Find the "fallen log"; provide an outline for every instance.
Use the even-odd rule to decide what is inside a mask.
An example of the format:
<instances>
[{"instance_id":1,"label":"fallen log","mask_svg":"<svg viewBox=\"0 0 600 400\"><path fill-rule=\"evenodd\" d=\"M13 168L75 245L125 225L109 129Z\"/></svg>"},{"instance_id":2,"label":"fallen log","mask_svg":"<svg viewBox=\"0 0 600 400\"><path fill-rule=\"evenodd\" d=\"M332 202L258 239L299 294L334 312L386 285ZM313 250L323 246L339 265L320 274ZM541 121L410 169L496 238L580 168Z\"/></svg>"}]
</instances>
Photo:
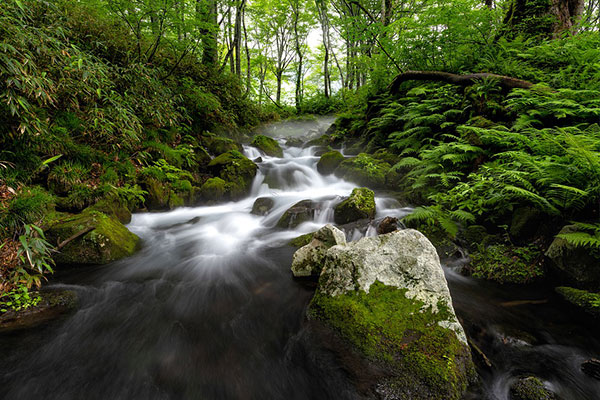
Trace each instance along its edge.
<instances>
[{"instance_id":1,"label":"fallen log","mask_svg":"<svg viewBox=\"0 0 600 400\"><path fill-rule=\"evenodd\" d=\"M391 94L398 93L400 85L404 82L412 80L429 81L439 81L462 86L468 86L473 84L477 79L492 78L497 79L500 86L504 89L511 89L518 88L529 89L534 85L531 82L511 77L489 73L478 73L461 75L438 71L406 71L396 76L388 87Z\"/></svg>"}]
</instances>

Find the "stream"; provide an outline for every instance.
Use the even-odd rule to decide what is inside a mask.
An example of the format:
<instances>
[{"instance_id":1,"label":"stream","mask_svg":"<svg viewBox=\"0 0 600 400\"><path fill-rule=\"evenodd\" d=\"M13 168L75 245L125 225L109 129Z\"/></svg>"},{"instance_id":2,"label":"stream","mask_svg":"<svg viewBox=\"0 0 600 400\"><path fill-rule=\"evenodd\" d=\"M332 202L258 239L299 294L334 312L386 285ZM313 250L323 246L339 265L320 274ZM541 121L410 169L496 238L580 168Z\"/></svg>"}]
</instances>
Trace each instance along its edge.
<instances>
[{"instance_id":1,"label":"stream","mask_svg":"<svg viewBox=\"0 0 600 400\"><path fill-rule=\"evenodd\" d=\"M143 239L143 249L133 257L101 267L75 269L56 275L51 285L76 291L81 301L78 311L35 329L0 334L0 399L128 399L356 399L336 361L297 339L303 328L304 312L315 288L292 279L290 268L294 248L288 245L289 240L333 222L333 208L358 185L318 173L319 147L299 148L284 145L289 137L323 134L332 119L323 120L293 124L279 123L259 131L277 138L284 149L284 158L266 157L250 146L243 149L249 158L263 157L249 197L242 200L213 206L179 208L168 212L135 214L128 228ZM510 383L523 374L534 374L564 399L600 400L600 383L579 371L581 362L600 355L599 325L574 311L545 286L502 286L460 275L461 260L444 267L457 314L474 340L494 365L491 369L481 368L482 385L468 394L469 399L508 400ZM401 217L412 211L384 192L376 194L377 214L373 222L344 229L349 241L376 234L377 222L387 216ZM307 198L320 202L314 220L286 230L274 227L283 213L294 204ZM270 196L276 204L266 217L249 214L255 199Z\"/></svg>"}]
</instances>

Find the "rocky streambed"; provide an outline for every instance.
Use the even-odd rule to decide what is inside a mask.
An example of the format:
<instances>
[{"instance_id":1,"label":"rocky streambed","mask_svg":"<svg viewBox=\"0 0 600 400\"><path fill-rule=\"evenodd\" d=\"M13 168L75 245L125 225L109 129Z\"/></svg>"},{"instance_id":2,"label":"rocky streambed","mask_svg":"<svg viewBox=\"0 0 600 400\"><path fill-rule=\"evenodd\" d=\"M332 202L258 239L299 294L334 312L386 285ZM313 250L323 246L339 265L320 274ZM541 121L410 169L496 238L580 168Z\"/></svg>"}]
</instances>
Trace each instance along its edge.
<instances>
[{"instance_id":1,"label":"rocky streambed","mask_svg":"<svg viewBox=\"0 0 600 400\"><path fill-rule=\"evenodd\" d=\"M307 134L303 127L276 125L266 134L278 138L281 154L265 139L243 148L246 157L259 165L253 179L235 179L227 174L243 160L236 152L213 162L216 176L202 191L206 203L217 199L220 192L229 202L197 207L181 207L165 213L135 213L127 227L138 239L117 242L141 251L102 267L85 266L56 275L52 287L75 292L79 300L77 311L32 330L0 333L0 386L6 399L122 398L127 399L355 399L360 398L439 399L468 398L505 400L524 393L553 393L565 399L596 399L600 383L580 370L583 362L600 354L597 326L573 312L553 291L541 286L509 287L465 277L457 272L462 260L441 266L433 245L416 230L399 230L395 219L412 212L392 195L360 188L367 183L360 162L337 154L320 159L329 150L319 145L304 147L293 137ZM85 230L75 222L70 234L58 232L63 241ZM96 232L105 223L90 213ZM95 257L108 257L99 240ZM478 379L474 379L472 357L477 365ZM381 176L382 183L394 176ZM340 173L327 174L341 166ZM242 196L242 186L251 193Z\"/></svg>"}]
</instances>

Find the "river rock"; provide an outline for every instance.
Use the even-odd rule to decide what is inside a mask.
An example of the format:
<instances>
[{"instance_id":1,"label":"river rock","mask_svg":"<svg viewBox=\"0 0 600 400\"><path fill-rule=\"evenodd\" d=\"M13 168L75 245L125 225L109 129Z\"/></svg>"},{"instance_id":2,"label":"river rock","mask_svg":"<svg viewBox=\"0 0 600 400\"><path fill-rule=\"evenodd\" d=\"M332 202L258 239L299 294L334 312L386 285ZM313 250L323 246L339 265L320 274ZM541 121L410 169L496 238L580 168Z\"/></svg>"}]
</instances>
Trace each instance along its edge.
<instances>
[{"instance_id":1,"label":"river rock","mask_svg":"<svg viewBox=\"0 0 600 400\"><path fill-rule=\"evenodd\" d=\"M374 192L367 188L355 188L349 197L336 206L334 212L334 219L337 224L345 224L367 218L372 219L375 215L375 207Z\"/></svg>"},{"instance_id":2,"label":"river rock","mask_svg":"<svg viewBox=\"0 0 600 400\"><path fill-rule=\"evenodd\" d=\"M600 293L594 293L570 287L558 287L554 290L562 296L565 300L578 307L589 314L598 318L600 318Z\"/></svg>"},{"instance_id":3,"label":"river rock","mask_svg":"<svg viewBox=\"0 0 600 400\"><path fill-rule=\"evenodd\" d=\"M311 242L298 250L294 254L291 268L292 272L295 277L314 277L319 276L327 250L331 247L337 245L345 245L346 241L345 234L340 230L330 224L328 224L313 234Z\"/></svg>"},{"instance_id":4,"label":"river rock","mask_svg":"<svg viewBox=\"0 0 600 400\"><path fill-rule=\"evenodd\" d=\"M251 210L251 214L262 216L267 215L274 205L274 200L269 197L262 197L257 199L256 199Z\"/></svg>"},{"instance_id":5,"label":"river rock","mask_svg":"<svg viewBox=\"0 0 600 400\"><path fill-rule=\"evenodd\" d=\"M330 151L323 154L319 160L317 164L317 168L318 172L324 175L332 174L339 165L344 159L344 156L338 151Z\"/></svg>"},{"instance_id":6,"label":"river rock","mask_svg":"<svg viewBox=\"0 0 600 400\"><path fill-rule=\"evenodd\" d=\"M53 257L57 264L68 265L102 265L133 255L140 245L140 239L116 219L103 213L87 209L80 214L72 215L66 214L58 215L55 219L47 221L43 224L47 227L45 234L49 242L58 246L62 243L70 239Z\"/></svg>"},{"instance_id":7,"label":"river rock","mask_svg":"<svg viewBox=\"0 0 600 400\"><path fill-rule=\"evenodd\" d=\"M582 247L577 247L560 237L556 237L551 244L545 254L549 258L551 267L557 272L575 285L584 288L594 290L600 290L600 268L598 268L600 260L592 254L590 250ZM579 229L574 225L568 225L563 227L559 234L564 234L578 232Z\"/></svg>"},{"instance_id":8,"label":"river rock","mask_svg":"<svg viewBox=\"0 0 600 400\"><path fill-rule=\"evenodd\" d=\"M11 310L4 313L0 313L0 332L12 331L22 329L26 329L34 327L67 313L77 307L77 296L75 292L66 290L45 290L40 292L30 292L30 296L39 296L40 300L37 305L29 308L17 311Z\"/></svg>"},{"instance_id":9,"label":"river rock","mask_svg":"<svg viewBox=\"0 0 600 400\"><path fill-rule=\"evenodd\" d=\"M381 188L385 187L386 181L386 176L391 167L387 162L374 158L366 153L362 153L355 157L347 158L341 162L334 172L335 175L341 178L355 183L373 188Z\"/></svg>"},{"instance_id":10,"label":"river rock","mask_svg":"<svg viewBox=\"0 0 600 400\"><path fill-rule=\"evenodd\" d=\"M223 189L225 191L224 198L235 200L248 194L251 188L252 183L258 168L256 164L250 160L237 150L233 150L222 154L212 160L208 166L210 171L217 177L221 179L225 182ZM200 193L208 191L201 188Z\"/></svg>"},{"instance_id":11,"label":"river rock","mask_svg":"<svg viewBox=\"0 0 600 400\"><path fill-rule=\"evenodd\" d=\"M357 362L343 366L355 377L355 381L370 387L375 398L392 399L460 399L475 374L472 360L464 331L454 312L449 290L435 249L425 236L416 230L408 229L331 247L326 251L317 290L308 310L309 321L325 327L342 338L347 347L337 347L330 350L337 352L342 363L351 358L350 354L358 353L365 362L375 368L356 367ZM365 371L374 369L380 372L374 376Z\"/></svg>"},{"instance_id":12,"label":"river rock","mask_svg":"<svg viewBox=\"0 0 600 400\"><path fill-rule=\"evenodd\" d=\"M255 147L261 151L268 156L275 157L283 157L283 151L280 146L278 142L274 139L270 137L263 135L255 135L252 141L251 145Z\"/></svg>"},{"instance_id":13,"label":"river rock","mask_svg":"<svg viewBox=\"0 0 600 400\"><path fill-rule=\"evenodd\" d=\"M590 359L581 364L581 368L582 372L595 379L600 380L600 360L596 359Z\"/></svg>"},{"instance_id":14,"label":"river rock","mask_svg":"<svg viewBox=\"0 0 600 400\"><path fill-rule=\"evenodd\" d=\"M510 388L510 400L558 400L554 393L546 389L542 381L536 377L530 376L528 377L523 377L517 380Z\"/></svg>"},{"instance_id":15,"label":"river rock","mask_svg":"<svg viewBox=\"0 0 600 400\"><path fill-rule=\"evenodd\" d=\"M381 235L381 234L385 234L393 232L399 229L399 222L398 218L392 217L385 217L379 224L377 228L377 233Z\"/></svg>"},{"instance_id":16,"label":"river rock","mask_svg":"<svg viewBox=\"0 0 600 400\"><path fill-rule=\"evenodd\" d=\"M277 223L277 226L281 228L293 228L305 222L313 220L316 212L320 204L311 200L302 200L291 207L284 213Z\"/></svg>"}]
</instances>

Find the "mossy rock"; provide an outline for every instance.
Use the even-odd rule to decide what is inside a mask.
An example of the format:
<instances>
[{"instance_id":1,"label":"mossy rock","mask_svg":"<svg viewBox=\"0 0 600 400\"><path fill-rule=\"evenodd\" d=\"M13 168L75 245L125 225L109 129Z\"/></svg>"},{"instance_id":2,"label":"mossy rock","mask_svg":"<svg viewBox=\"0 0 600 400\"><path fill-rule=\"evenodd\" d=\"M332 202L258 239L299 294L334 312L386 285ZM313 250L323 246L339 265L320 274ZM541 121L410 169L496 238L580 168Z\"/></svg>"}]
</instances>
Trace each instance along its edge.
<instances>
[{"instance_id":1,"label":"mossy rock","mask_svg":"<svg viewBox=\"0 0 600 400\"><path fill-rule=\"evenodd\" d=\"M214 175L219 177L228 183L228 191L230 199L236 199L248 194L250 190L253 180L256 175L258 167L255 163L250 160L237 150L233 150L222 154L212 160L209 164L209 169Z\"/></svg>"},{"instance_id":2,"label":"mossy rock","mask_svg":"<svg viewBox=\"0 0 600 400\"><path fill-rule=\"evenodd\" d=\"M47 322L73 310L78 307L78 300L77 295L74 291L66 290L44 290L39 292L30 292L30 296L39 296L40 300L37 305L29 308L18 311L10 310L4 313L0 313L0 332L12 331L31 328Z\"/></svg>"},{"instance_id":3,"label":"mossy rock","mask_svg":"<svg viewBox=\"0 0 600 400\"><path fill-rule=\"evenodd\" d=\"M378 367L382 372L375 383L378 394L377 398L459 400L475 375L468 347L459 340L455 332L442 326L444 321L450 318L448 309L440 304L436 313L430 308L423 308L424 304L418 300L406 297L407 290L385 285L377 281L371 285L368 293L362 290L334 296L329 296L317 291L309 306L308 319L320 321L340 336L349 346Z\"/></svg>"},{"instance_id":4,"label":"mossy rock","mask_svg":"<svg viewBox=\"0 0 600 400\"><path fill-rule=\"evenodd\" d=\"M525 247L517 247L512 245L498 244L484 248L482 245L478 251L470 255L471 261L468 268L473 277L495 281L501 283L511 283L522 284L531 283L544 277L545 273L542 263L542 251L534 245Z\"/></svg>"},{"instance_id":5,"label":"mossy rock","mask_svg":"<svg viewBox=\"0 0 600 400\"><path fill-rule=\"evenodd\" d=\"M385 162L389 164L390 165L394 165L398 163L400 159L399 155L393 153L386 149L379 149L373 153L372 156L374 158Z\"/></svg>"},{"instance_id":6,"label":"mossy rock","mask_svg":"<svg viewBox=\"0 0 600 400\"><path fill-rule=\"evenodd\" d=\"M120 221L121 223L126 224L131 221L133 205L127 204L118 197L116 196L107 196L88 208L90 210L94 211L98 211L113 217Z\"/></svg>"},{"instance_id":7,"label":"mossy rock","mask_svg":"<svg viewBox=\"0 0 600 400\"><path fill-rule=\"evenodd\" d=\"M510 400L558 400L554 393L546 389L542 381L536 377L530 376L520 378L513 384L511 386L509 391L510 395Z\"/></svg>"},{"instance_id":8,"label":"mossy rock","mask_svg":"<svg viewBox=\"0 0 600 400\"><path fill-rule=\"evenodd\" d=\"M313 220L319 204L310 200L304 200L295 204L287 210L277 222L277 227L286 229L289 228L294 228L303 223Z\"/></svg>"},{"instance_id":9,"label":"mossy rock","mask_svg":"<svg viewBox=\"0 0 600 400\"><path fill-rule=\"evenodd\" d=\"M140 240L115 218L100 212L91 210L86 210L80 214L74 215L67 215L55 220L48 221L48 227L45 233L51 243L57 245L70 238L77 236L63 247L53 258L58 265L102 265L133 255L140 246Z\"/></svg>"},{"instance_id":10,"label":"mossy rock","mask_svg":"<svg viewBox=\"0 0 600 400\"><path fill-rule=\"evenodd\" d=\"M323 154L317 164L317 168L318 172L324 175L332 174L339 165L344 159L344 156L338 151L330 151Z\"/></svg>"},{"instance_id":11,"label":"mossy rock","mask_svg":"<svg viewBox=\"0 0 600 400\"><path fill-rule=\"evenodd\" d=\"M297 247L299 248L304 246L310 243L312 240L315 232L311 232L297 237L288 242L289 245L293 247Z\"/></svg>"},{"instance_id":12,"label":"mossy rock","mask_svg":"<svg viewBox=\"0 0 600 400\"><path fill-rule=\"evenodd\" d=\"M578 247L560 237L556 237L551 244L545 254L549 258L551 267L560 275L572 284L579 287L595 291L600 290L600 268L597 267L600 262L600 256L597 250L583 247ZM567 225L561 229L560 234L570 234L579 232L579 228L574 225Z\"/></svg>"},{"instance_id":13,"label":"mossy rock","mask_svg":"<svg viewBox=\"0 0 600 400\"><path fill-rule=\"evenodd\" d=\"M365 188L355 188L349 197L336 206L334 212L334 219L337 224L347 224L362 219L368 218L370 219L374 218L376 209L373 190Z\"/></svg>"},{"instance_id":14,"label":"mossy rock","mask_svg":"<svg viewBox=\"0 0 600 400\"><path fill-rule=\"evenodd\" d=\"M356 157L346 159L339 164L335 171L335 175L343 179L365 186L372 188L383 188L386 184L386 176L391 167L388 163L374 158L365 153L361 153Z\"/></svg>"},{"instance_id":15,"label":"mossy rock","mask_svg":"<svg viewBox=\"0 0 600 400\"><path fill-rule=\"evenodd\" d=\"M554 290L566 300L581 309L595 317L600 317L600 293L594 293L569 287L558 287Z\"/></svg>"},{"instance_id":16,"label":"mossy rock","mask_svg":"<svg viewBox=\"0 0 600 400\"><path fill-rule=\"evenodd\" d=\"M275 157L283 157L283 151L280 146L278 142L274 139L270 137L263 135L257 135L253 137L251 145L255 147L261 151L268 156Z\"/></svg>"},{"instance_id":17,"label":"mossy rock","mask_svg":"<svg viewBox=\"0 0 600 400\"><path fill-rule=\"evenodd\" d=\"M169 185L158 180L152 177L147 177L142 184L143 188L147 192L145 204L148 209L155 210L162 210L168 208L170 191Z\"/></svg>"},{"instance_id":18,"label":"mossy rock","mask_svg":"<svg viewBox=\"0 0 600 400\"><path fill-rule=\"evenodd\" d=\"M331 142L331 137L326 134L310 140L306 143L305 147L320 146L328 146Z\"/></svg>"},{"instance_id":19,"label":"mossy rock","mask_svg":"<svg viewBox=\"0 0 600 400\"><path fill-rule=\"evenodd\" d=\"M242 147L232 139L214 135L215 134L208 134L202 137L201 143L210 153L214 155L218 155L234 150L241 151Z\"/></svg>"},{"instance_id":20,"label":"mossy rock","mask_svg":"<svg viewBox=\"0 0 600 400\"><path fill-rule=\"evenodd\" d=\"M509 231L512 239L518 243L526 243L534 237L538 231L544 219L544 214L540 211L532 207L520 207L515 210L513 214Z\"/></svg>"},{"instance_id":21,"label":"mossy rock","mask_svg":"<svg viewBox=\"0 0 600 400\"><path fill-rule=\"evenodd\" d=\"M405 222L406 227L415 229L425 235L434 246L441 260L456 259L462 257L462 253L461 249L450 235L442 229L437 226L433 226L419 221L410 220Z\"/></svg>"},{"instance_id":22,"label":"mossy rock","mask_svg":"<svg viewBox=\"0 0 600 400\"><path fill-rule=\"evenodd\" d=\"M211 201L216 201L223 200L227 199L228 189L228 184L222 179L218 177L214 177L207 180L200 188L199 192L199 196L202 200Z\"/></svg>"}]
</instances>

